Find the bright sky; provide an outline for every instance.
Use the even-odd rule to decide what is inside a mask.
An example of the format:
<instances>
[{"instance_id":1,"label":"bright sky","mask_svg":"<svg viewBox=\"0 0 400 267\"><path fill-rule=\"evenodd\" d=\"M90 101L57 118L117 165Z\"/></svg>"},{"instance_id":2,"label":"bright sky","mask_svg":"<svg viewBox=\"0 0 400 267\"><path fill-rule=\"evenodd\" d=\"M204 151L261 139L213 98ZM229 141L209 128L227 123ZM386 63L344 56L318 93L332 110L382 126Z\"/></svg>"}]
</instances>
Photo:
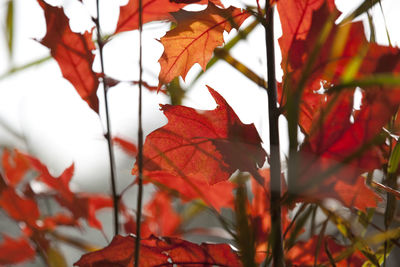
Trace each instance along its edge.
<instances>
[{"instance_id":1,"label":"bright sky","mask_svg":"<svg viewBox=\"0 0 400 267\"><path fill-rule=\"evenodd\" d=\"M56 62L53 60L0 80L0 145L20 148L40 158L57 175L74 161L76 170L73 181L78 190L93 191L109 191L108 153L103 133L105 125L78 95L70 83L63 78ZM245 123L254 123L262 136L264 143L268 143L268 125L267 94L223 61L221 62L197 82L195 88L188 93L184 105L204 109L213 109L215 105L205 86L207 84L221 93ZM49 54L48 49L33 39L42 39L45 34L45 23L42 11L35 0L15 0L16 5L15 30L15 52L12 61L16 67ZM135 142L137 134L137 86L122 83L110 90L109 98L113 134ZM105 65L106 73L114 78L122 80L137 80L138 32L123 33L115 37L105 48ZM150 84L156 85L158 73L160 68L157 62L162 53L162 45L155 40L163 36L168 27L165 23L150 23L144 27L144 80ZM261 76L266 77L264 30L260 27L232 51L232 55ZM63 5L70 19L72 30L82 32L94 26L89 17L95 13L95 0L84 0L85 6L74 0L48 0L50 4ZM158 108L159 103L168 103L167 96L144 92L144 131L148 133L164 124L166 120ZM383 0L382 4L390 36L393 44L400 45L400 18L397 13L400 9L400 2L396 0ZM126 0L113 1L103 0L101 4L102 27L105 32L112 32L118 19L119 4L124 4ZM129 174L134 161L115 147L118 173L118 186L120 190L133 180ZM378 43L387 43L382 14L378 4L373 10L373 16L377 24ZM11 66L7 59L6 44L3 32L0 32L0 76ZM362 1L350 1L342 0L337 2L338 8L345 13L352 11ZM2 0L0 6L0 21L4 21L7 0ZM185 79L189 83L200 68L196 65ZM240 1L222 1L228 5L243 6ZM99 63L97 57L93 68L99 72ZM280 35L279 23L277 19L276 38ZM283 134L283 151L288 147ZM99 90L99 100L103 101L102 90ZM277 44L277 62L281 61ZM104 119L104 109L100 111ZM282 118L282 128L286 122ZM247 2L254 5L253 1Z\"/></svg>"}]
</instances>

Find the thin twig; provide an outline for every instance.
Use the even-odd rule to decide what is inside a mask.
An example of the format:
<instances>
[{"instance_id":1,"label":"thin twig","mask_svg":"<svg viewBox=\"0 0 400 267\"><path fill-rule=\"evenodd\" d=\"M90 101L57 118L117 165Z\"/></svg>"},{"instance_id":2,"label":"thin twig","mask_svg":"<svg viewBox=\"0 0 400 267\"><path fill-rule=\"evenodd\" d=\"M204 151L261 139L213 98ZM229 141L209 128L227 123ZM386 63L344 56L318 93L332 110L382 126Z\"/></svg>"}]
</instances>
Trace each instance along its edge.
<instances>
[{"instance_id":1,"label":"thin twig","mask_svg":"<svg viewBox=\"0 0 400 267\"><path fill-rule=\"evenodd\" d=\"M272 250L273 264L274 267L280 267L285 266L283 248L281 202L281 172L280 155L279 132L278 120L280 115L280 112L277 105L277 93L276 82L275 63L274 40L273 7L266 0L265 12L267 22L265 28L266 42L268 77L268 87L267 91L268 95L269 120L270 136L270 173L271 177L270 184L270 192L271 228L271 237L270 241Z\"/></svg>"},{"instance_id":2,"label":"thin twig","mask_svg":"<svg viewBox=\"0 0 400 267\"><path fill-rule=\"evenodd\" d=\"M118 236L119 230L119 221L118 217L119 211L119 196L117 195L116 188L115 162L115 161L111 135L111 128L109 115L108 100L107 93L109 88L105 78L104 80L105 73L104 71L103 48L104 44L102 40L101 33L100 21L99 4L99 0L96 0L97 17L94 21L96 25L97 31L97 41L99 48L99 52L101 68L101 72L103 75L102 84L103 82L104 100L105 104L106 124L106 131L105 136L107 140L109 157L111 184L113 202L114 222L114 234Z\"/></svg>"},{"instance_id":3,"label":"thin twig","mask_svg":"<svg viewBox=\"0 0 400 267\"><path fill-rule=\"evenodd\" d=\"M138 109L138 154L137 158L138 170L138 184L137 207L136 229L135 250L135 262L134 266L139 267L140 257L140 251L141 229L142 203L143 193L143 140L142 117L142 76L143 72L142 63L142 41L143 21L143 17L142 0L138 0L139 10L139 86Z\"/></svg>"}]
</instances>

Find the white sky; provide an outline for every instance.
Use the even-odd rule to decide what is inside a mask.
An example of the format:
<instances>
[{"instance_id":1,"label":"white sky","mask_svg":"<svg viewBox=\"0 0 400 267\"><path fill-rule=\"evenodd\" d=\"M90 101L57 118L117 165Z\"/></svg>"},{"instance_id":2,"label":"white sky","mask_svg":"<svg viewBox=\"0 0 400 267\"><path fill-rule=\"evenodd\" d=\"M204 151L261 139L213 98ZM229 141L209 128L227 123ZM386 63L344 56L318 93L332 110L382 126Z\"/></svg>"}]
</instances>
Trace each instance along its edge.
<instances>
[{"instance_id":1,"label":"white sky","mask_svg":"<svg viewBox=\"0 0 400 267\"><path fill-rule=\"evenodd\" d=\"M0 146L16 147L25 150L41 159L56 175L75 161L76 172L73 181L79 190L94 191L108 191L108 156L106 143L103 134L104 124L78 95L70 83L63 78L56 62L52 60L41 65L18 73L0 81ZM184 105L204 109L213 109L215 105L205 86L207 84L221 93L245 123L254 123L266 144L268 140L268 123L267 96L265 92L224 62L221 62L197 82L195 88L188 93ZM15 0L16 5L15 30L15 50L13 62L16 67L49 54L48 49L32 39L41 39L45 34L45 22L42 11L35 0ZM121 80L137 80L138 33L136 31L123 33L114 38L105 48L105 68L108 75ZM134 141L137 135L137 87L123 83L110 90L109 97L113 136L119 136ZM156 85L159 68L158 60L162 53L162 45L155 40L163 36L168 27L165 23L150 23L144 27L144 80L150 84ZM264 33L262 28L258 26L250 36L233 50L231 54L265 79L266 74ZM95 0L84 0L86 7L82 6L77 0L50 0L50 4L62 4L71 20L71 26L74 31L82 32L93 27L89 14L95 14ZM168 103L168 97L144 91L144 131L148 133L164 124L166 120L158 108L158 103ZM400 15L400 0L383 0L382 2L392 43L396 45L400 45ZM124 4L126 0L115 1L103 0L101 4L103 28L106 32L112 32L118 19L119 4ZM129 173L134 162L116 147L116 155L118 174L118 186L120 190L133 180ZM387 43L381 11L378 4L373 10L373 15L377 25L378 42ZM6 44L3 31L0 36L0 75L10 67L6 50ZM352 11L361 1L342 1L336 1L339 9L346 14ZM4 23L6 0L0 0L0 22ZM200 68L196 65L189 73L186 80L189 84ZM240 7L241 1L222 1ZM279 47L276 42L278 68L280 63ZM99 72L99 63L97 57L93 68ZM283 133L283 150L287 149L286 138ZM281 34L277 19L276 38ZM99 99L103 101L102 89L98 91ZM282 127L286 122L282 119ZM101 114L104 119L103 108Z\"/></svg>"}]
</instances>

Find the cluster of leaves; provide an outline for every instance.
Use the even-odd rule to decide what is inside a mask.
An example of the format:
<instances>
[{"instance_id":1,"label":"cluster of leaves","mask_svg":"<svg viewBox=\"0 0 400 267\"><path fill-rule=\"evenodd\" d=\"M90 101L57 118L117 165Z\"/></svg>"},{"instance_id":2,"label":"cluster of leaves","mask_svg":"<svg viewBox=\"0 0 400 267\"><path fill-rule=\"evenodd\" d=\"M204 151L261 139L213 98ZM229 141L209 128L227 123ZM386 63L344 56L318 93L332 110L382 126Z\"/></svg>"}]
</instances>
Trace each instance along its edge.
<instances>
[{"instance_id":1,"label":"cluster of leaves","mask_svg":"<svg viewBox=\"0 0 400 267\"><path fill-rule=\"evenodd\" d=\"M146 206L144 218L135 218L132 210L119 203L125 233L136 233L137 219L141 220L140 266L253 266L271 262L274 252L270 245L272 239L283 236L286 262L292 266L310 266L321 265L346 266L379 265L384 262L400 236L400 229L391 227L395 216L398 168L400 157L400 146L397 141L400 125L396 115L400 104L399 80L400 66L400 49L376 44L366 39L363 24L351 20L378 1L366 1L350 16L337 23L340 14L333 0L287 0L269 2L266 7L278 9L283 33L279 41L282 56L283 82L278 84L278 100L281 112L289 122L290 151L288 157L288 170L279 177L270 177L269 168L262 168L268 155L262 147L262 141L254 125L242 123L225 99L214 89L207 87L217 106L214 110L200 110L178 105L162 105L161 109L169 123L147 135L141 154L142 166L135 165L131 173L136 177L141 166L144 181L158 187L152 199ZM113 206L113 199L108 196L71 192L69 185L73 172L73 165L65 170L60 177L53 177L45 166L32 156L6 150L3 154L3 174L0 181L0 206L22 229L22 237L15 239L5 236L0 248L0 264L11 264L31 259L38 252L52 267L59 254L50 244L55 240L55 228L59 226L80 227L80 219L86 220L89 226L102 230L102 224L94 217L97 210ZM184 77L196 62L205 70L219 57L238 64L229 54L230 47L220 48L224 43L223 34L241 26L245 20L252 17L265 26L265 15L261 9L249 7L246 11L232 6L227 8L218 0L206 1L143 0L141 8L137 0L130 0L121 9L115 33L97 43L102 46L120 32L140 29L139 17L145 23L162 20L173 22L176 26L160 39L165 51L159 60L161 66L158 89L165 87L171 96L175 95L177 76ZM38 0L46 18L47 32L41 43L50 49L64 76L94 111L99 112L99 101L96 94L101 80L109 86L117 85L118 81L92 70L96 46L91 32L73 33L62 8L52 6L42 0ZM116 235L108 247L83 255L75 266L134 266L137 237ZM205 209L212 212L232 239L235 250L226 244L195 244L182 239L187 221ZM47 215L38 208L37 200L44 195L58 202L64 213ZM282 233L271 233L270 205L279 205L282 211ZM354 222L329 209L323 201L328 198L337 200L355 216ZM270 203L270 179L281 179L283 190L280 203ZM112 140L133 157L138 154L136 146L118 137ZM371 223L379 202L384 204L384 228ZM181 9L192 3L207 5L204 10L194 12ZM33 192L31 182L41 182L49 189L43 193ZM186 217L178 212L173 204L176 199L190 211ZM354 94L357 89L362 93L361 108L354 110ZM325 221L316 226L315 219L317 209L325 214ZM339 233L334 236L326 234L328 223L335 226ZM34 179L23 179L31 168L39 174ZM234 219L224 217L221 209L232 209ZM383 184L372 179L377 170L383 178ZM311 221L308 239L303 236L307 221ZM366 229L373 224L378 234L370 235ZM242 72L252 80L254 74L241 67ZM298 127L305 136L304 141L298 142ZM363 230L353 231L355 223ZM245 38L248 31L237 35Z\"/></svg>"}]
</instances>

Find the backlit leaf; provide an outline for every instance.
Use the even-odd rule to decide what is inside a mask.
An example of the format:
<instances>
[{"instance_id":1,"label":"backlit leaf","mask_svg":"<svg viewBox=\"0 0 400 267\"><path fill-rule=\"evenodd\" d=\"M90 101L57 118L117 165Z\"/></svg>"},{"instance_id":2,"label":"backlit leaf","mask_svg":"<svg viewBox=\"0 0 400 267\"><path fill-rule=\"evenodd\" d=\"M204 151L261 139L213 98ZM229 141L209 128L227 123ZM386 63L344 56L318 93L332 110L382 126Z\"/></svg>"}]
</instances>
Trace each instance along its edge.
<instances>
[{"instance_id":1,"label":"backlit leaf","mask_svg":"<svg viewBox=\"0 0 400 267\"><path fill-rule=\"evenodd\" d=\"M37 0L44 11L47 25L47 31L46 35L40 42L44 45L49 48L52 56L58 63L65 78L70 81L83 100L85 100L92 109L98 113L99 109L99 102L96 93L99 83L97 74L92 70L92 66L94 58L94 54L92 52L95 48L91 32L86 32L83 34L72 32L69 25L69 20L64 13L63 8L54 7L41 0Z\"/></svg>"},{"instance_id":2,"label":"backlit leaf","mask_svg":"<svg viewBox=\"0 0 400 267\"><path fill-rule=\"evenodd\" d=\"M209 0L143 0L142 4L143 16L143 24L149 22L153 21L166 20L172 20L175 18L169 13L174 12L179 10L185 6L192 3L201 4L207 4ZM139 28L139 9L138 0L129 0L127 4L120 7L120 14L115 33L126 31L134 30ZM210 1L216 4L222 6L219 0L212 0Z\"/></svg>"},{"instance_id":3,"label":"backlit leaf","mask_svg":"<svg viewBox=\"0 0 400 267\"><path fill-rule=\"evenodd\" d=\"M314 263L315 251L317 247L318 240L318 236L314 236L306 242L302 241L298 242L287 254L287 260L291 265L296 266L301 266L308 267L315 266ZM339 256L347 247L339 244L332 238L328 236L324 236L323 239L322 244L319 249L318 258L317 264L322 264L327 265L330 263L328 255L325 250L328 249L333 258ZM357 267L362 265L366 259L358 250L357 252L351 253L347 258L335 263L337 267Z\"/></svg>"},{"instance_id":4,"label":"backlit leaf","mask_svg":"<svg viewBox=\"0 0 400 267\"><path fill-rule=\"evenodd\" d=\"M195 12L191 12L183 10L172 14L177 22L177 27L169 31L160 41L164 47L164 52L159 60L161 67L159 78L160 86L173 80L176 77L181 75L184 80L186 75L192 66L197 62L205 70L215 48L224 44L223 35L224 31L230 32L232 28L238 28L250 14L235 7L230 7L226 9L219 8L210 2L206 10Z\"/></svg>"},{"instance_id":5,"label":"backlit leaf","mask_svg":"<svg viewBox=\"0 0 400 267\"><path fill-rule=\"evenodd\" d=\"M256 129L253 124L248 125L242 123L227 102L214 89L208 89L218 105L215 110L197 110L183 106L161 105L161 108L168 119L167 124L148 135L145 141L143 151L145 172L156 171L168 171L175 175L213 184L227 180L236 169L253 173L257 171L257 167L262 166L265 160L266 154L261 145L261 140ZM134 172L137 170L135 166Z\"/></svg>"},{"instance_id":6,"label":"backlit leaf","mask_svg":"<svg viewBox=\"0 0 400 267\"><path fill-rule=\"evenodd\" d=\"M183 240L176 238L164 238L160 239L152 235L149 239L141 239L140 258L139 266L143 267L164 266L193 266L229 266L231 267L242 266L237 255L232 250L228 244L209 244L203 243L199 245ZM93 267L124 266L133 267L135 244L135 238L131 236L124 237L117 235L110 244L110 245L101 250L83 255L79 261L74 264L74 266L85 267Z\"/></svg>"}]
</instances>

